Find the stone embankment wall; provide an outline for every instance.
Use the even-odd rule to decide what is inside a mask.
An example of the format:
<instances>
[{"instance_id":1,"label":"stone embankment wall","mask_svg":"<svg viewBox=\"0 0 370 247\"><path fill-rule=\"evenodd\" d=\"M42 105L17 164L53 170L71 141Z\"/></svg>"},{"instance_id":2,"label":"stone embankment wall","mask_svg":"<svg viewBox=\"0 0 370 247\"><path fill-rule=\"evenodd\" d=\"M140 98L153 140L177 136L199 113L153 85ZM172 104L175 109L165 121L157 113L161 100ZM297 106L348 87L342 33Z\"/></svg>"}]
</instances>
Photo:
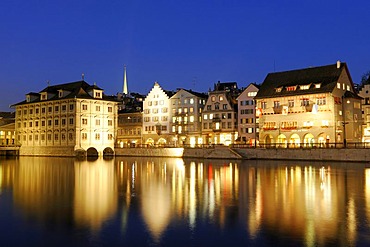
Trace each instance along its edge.
<instances>
[{"instance_id":1,"label":"stone embankment wall","mask_svg":"<svg viewBox=\"0 0 370 247\"><path fill-rule=\"evenodd\" d=\"M245 158L252 159L272 159L277 160L281 159L288 160L304 160L327 161L340 161L363 162L370 162L370 149L319 149L321 148L313 149L260 149L234 149Z\"/></svg>"},{"instance_id":2,"label":"stone embankment wall","mask_svg":"<svg viewBox=\"0 0 370 247\"><path fill-rule=\"evenodd\" d=\"M194 158L219 159L262 159L285 160L301 160L324 161L339 161L362 162L370 162L370 149L268 149L236 148L232 149L225 147L216 147L214 148L145 148L119 148L115 150L116 156L157 157L171 157Z\"/></svg>"},{"instance_id":3,"label":"stone embankment wall","mask_svg":"<svg viewBox=\"0 0 370 247\"><path fill-rule=\"evenodd\" d=\"M51 146L46 148L44 147L21 147L19 151L19 155L30 156L50 156L67 157L71 157L75 156L74 148L72 147L59 147Z\"/></svg>"}]
</instances>

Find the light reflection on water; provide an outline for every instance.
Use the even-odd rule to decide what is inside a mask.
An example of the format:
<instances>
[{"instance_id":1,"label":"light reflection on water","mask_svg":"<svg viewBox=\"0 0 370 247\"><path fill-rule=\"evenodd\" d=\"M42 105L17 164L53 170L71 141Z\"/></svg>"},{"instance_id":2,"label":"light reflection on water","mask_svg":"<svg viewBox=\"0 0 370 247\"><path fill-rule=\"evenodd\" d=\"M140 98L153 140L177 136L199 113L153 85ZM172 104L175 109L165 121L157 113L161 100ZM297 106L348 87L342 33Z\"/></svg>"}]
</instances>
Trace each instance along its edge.
<instances>
[{"instance_id":1,"label":"light reflection on water","mask_svg":"<svg viewBox=\"0 0 370 247\"><path fill-rule=\"evenodd\" d=\"M64 246L198 246L210 245L221 246L242 246L246 245L265 246L323 246L327 245L358 246L370 244L370 171L364 164L348 163L322 163L275 161L232 161L210 160L186 160L174 158L118 158L110 160L81 161L69 158L21 157L17 159L0 160L0 245L19 245L38 246L43 245Z\"/></svg>"}]
</instances>

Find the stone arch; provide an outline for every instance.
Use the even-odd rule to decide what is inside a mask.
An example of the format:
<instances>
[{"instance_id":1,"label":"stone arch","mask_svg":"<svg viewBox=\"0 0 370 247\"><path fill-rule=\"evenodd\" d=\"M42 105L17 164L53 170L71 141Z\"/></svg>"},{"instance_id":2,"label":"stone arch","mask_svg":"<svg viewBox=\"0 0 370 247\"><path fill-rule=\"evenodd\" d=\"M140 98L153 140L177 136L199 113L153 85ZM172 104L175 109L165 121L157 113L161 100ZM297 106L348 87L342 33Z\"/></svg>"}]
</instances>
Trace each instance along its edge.
<instances>
[{"instance_id":1,"label":"stone arch","mask_svg":"<svg viewBox=\"0 0 370 247\"><path fill-rule=\"evenodd\" d=\"M287 139L285 135L284 134L280 134L277 138L277 147L282 147L286 148L287 146Z\"/></svg>"},{"instance_id":2,"label":"stone arch","mask_svg":"<svg viewBox=\"0 0 370 247\"><path fill-rule=\"evenodd\" d=\"M165 138L159 138L159 141L158 139L157 144L161 146L166 145L167 142Z\"/></svg>"},{"instance_id":3,"label":"stone arch","mask_svg":"<svg viewBox=\"0 0 370 247\"><path fill-rule=\"evenodd\" d=\"M313 147L313 146L315 142L315 140L313 134L309 133L308 133L304 135L303 139L304 147Z\"/></svg>"},{"instance_id":4,"label":"stone arch","mask_svg":"<svg viewBox=\"0 0 370 247\"><path fill-rule=\"evenodd\" d=\"M145 143L146 145L153 146L154 144L154 140L152 138L148 138Z\"/></svg>"},{"instance_id":5,"label":"stone arch","mask_svg":"<svg viewBox=\"0 0 370 247\"><path fill-rule=\"evenodd\" d=\"M323 132L319 134L318 137L318 143L319 147L323 147L329 144L330 138L325 132Z\"/></svg>"},{"instance_id":6,"label":"stone arch","mask_svg":"<svg viewBox=\"0 0 370 247\"><path fill-rule=\"evenodd\" d=\"M81 158L86 157L86 151L85 150L81 148L82 149L76 149L74 152L76 157Z\"/></svg>"},{"instance_id":7,"label":"stone arch","mask_svg":"<svg viewBox=\"0 0 370 247\"><path fill-rule=\"evenodd\" d=\"M295 133L291 135L289 139L289 147L295 148L300 146L300 138L298 134Z\"/></svg>"},{"instance_id":8,"label":"stone arch","mask_svg":"<svg viewBox=\"0 0 370 247\"><path fill-rule=\"evenodd\" d=\"M273 139L272 135L268 134L267 135L266 134L264 138L265 146L266 147L271 147L271 146L273 143Z\"/></svg>"},{"instance_id":9,"label":"stone arch","mask_svg":"<svg viewBox=\"0 0 370 247\"><path fill-rule=\"evenodd\" d=\"M114 150L110 147L106 147L103 151L103 157L105 157L112 156L110 157L114 156Z\"/></svg>"},{"instance_id":10,"label":"stone arch","mask_svg":"<svg viewBox=\"0 0 370 247\"><path fill-rule=\"evenodd\" d=\"M91 147L87 149L86 154L88 157L95 157L99 156L98 151L93 147Z\"/></svg>"}]
</instances>

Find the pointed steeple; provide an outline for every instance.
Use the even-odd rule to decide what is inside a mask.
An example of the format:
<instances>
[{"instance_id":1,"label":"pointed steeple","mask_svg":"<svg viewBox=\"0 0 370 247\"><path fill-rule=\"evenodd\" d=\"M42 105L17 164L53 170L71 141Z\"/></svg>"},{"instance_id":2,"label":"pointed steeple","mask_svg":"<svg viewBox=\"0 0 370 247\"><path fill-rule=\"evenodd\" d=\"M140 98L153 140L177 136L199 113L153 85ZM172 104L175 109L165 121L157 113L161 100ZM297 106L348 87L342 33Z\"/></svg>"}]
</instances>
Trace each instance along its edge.
<instances>
[{"instance_id":1,"label":"pointed steeple","mask_svg":"<svg viewBox=\"0 0 370 247\"><path fill-rule=\"evenodd\" d=\"M123 78L124 76L123 81L123 94L126 95L128 94L128 91L127 78L126 65L124 65L124 73Z\"/></svg>"}]
</instances>

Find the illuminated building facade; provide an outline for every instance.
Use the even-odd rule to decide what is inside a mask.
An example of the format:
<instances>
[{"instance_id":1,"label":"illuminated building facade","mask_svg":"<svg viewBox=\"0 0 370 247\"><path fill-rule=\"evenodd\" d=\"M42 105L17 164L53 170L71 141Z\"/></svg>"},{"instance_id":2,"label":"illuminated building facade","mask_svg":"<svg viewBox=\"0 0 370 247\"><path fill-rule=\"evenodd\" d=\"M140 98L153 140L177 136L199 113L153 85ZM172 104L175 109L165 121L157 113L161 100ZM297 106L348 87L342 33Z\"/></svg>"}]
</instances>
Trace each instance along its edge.
<instances>
[{"instance_id":1,"label":"illuminated building facade","mask_svg":"<svg viewBox=\"0 0 370 247\"><path fill-rule=\"evenodd\" d=\"M254 97L256 96L259 89L259 86L253 83L251 83L245 88L237 98L238 104L238 129L239 137L238 139L240 143L244 143L252 145L256 145L256 140L258 140L258 136L259 132L257 119L256 117Z\"/></svg>"},{"instance_id":2,"label":"illuminated building facade","mask_svg":"<svg viewBox=\"0 0 370 247\"><path fill-rule=\"evenodd\" d=\"M15 113L13 112L0 112L0 145L3 146L14 145L15 143Z\"/></svg>"},{"instance_id":3,"label":"illuminated building facade","mask_svg":"<svg viewBox=\"0 0 370 247\"><path fill-rule=\"evenodd\" d=\"M170 98L175 94L172 92L163 90L159 84L155 82L153 87L146 97L143 103L143 143L149 145L166 145L170 143L172 138L170 131L170 123L171 115L170 108Z\"/></svg>"},{"instance_id":4,"label":"illuminated building facade","mask_svg":"<svg viewBox=\"0 0 370 247\"><path fill-rule=\"evenodd\" d=\"M363 99L362 100L362 118L364 122L363 125L363 135L362 142L370 142L370 84L366 84L360 89L359 93L359 97L360 95Z\"/></svg>"},{"instance_id":5,"label":"illuminated building facade","mask_svg":"<svg viewBox=\"0 0 370 247\"><path fill-rule=\"evenodd\" d=\"M81 81L56 85L47 87L38 93L31 92L26 95L26 100L14 105L16 113L15 121L16 137L16 142L21 145L20 150L20 155L46 155L73 156L77 154L100 155L114 152L114 145L116 137L117 115L117 102L114 97L104 95L103 90L95 85L90 85L83 80Z\"/></svg>"},{"instance_id":6,"label":"illuminated building facade","mask_svg":"<svg viewBox=\"0 0 370 247\"><path fill-rule=\"evenodd\" d=\"M238 107L236 98L239 92L236 82L222 83L218 82L214 87L214 90L209 92L208 98L202 114L203 124L202 134L203 136L204 144L208 145L212 144L219 144L228 145L233 144L238 137L237 120L237 107Z\"/></svg>"},{"instance_id":7,"label":"illuminated building facade","mask_svg":"<svg viewBox=\"0 0 370 247\"><path fill-rule=\"evenodd\" d=\"M142 137L143 117L143 103L145 96L135 93L131 93L130 96L123 95L122 103L120 106L118 112L117 138L117 143L119 147L134 147L143 143Z\"/></svg>"},{"instance_id":8,"label":"illuminated building facade","mask_svg":"<svg viewBox=\"0 0 370 247\"><path fill-rule=\"evenodd\" d=\"M303 145L304 147L319 146L333 146L338 144L344 146L350 142L357 142L361 141L361 99L356 93L347 65L338 61L336 64L318 67L273 73L268 74L255 97L257 104L259 115L259 125L260 133L259 137L260 145L275 145L283 147L299 147Z\"/></svg>"},{"instance_id":9,"label":"illuminated building facade","mask_svg":"<svg viewBox=\"0 0 370 247\"><path fill-rule=\"evenodd\" d=\"M121 147L134 147L142 144L142 136L143 118L143 114L141 110L136 109L124 110L126 109L118 111L118 119L117 140L117 144Z\"/></svg>"},{"instance_id":10,"label":"illuminated building facade","mask_svg":"<svg viewBox=\"0 0 370 247\"><path fill-rule=\"evenodd\" d=\"M179 89L176 94L171 97L171 106L172 116L171 131L173 135L173 142L176 146L180 146L185 145L193 147L196 145L200 145L203 143L202 134L202 111L204 107L206 101L207 95L200 93L183 89Z\"/></svg>"}]
</instances>

